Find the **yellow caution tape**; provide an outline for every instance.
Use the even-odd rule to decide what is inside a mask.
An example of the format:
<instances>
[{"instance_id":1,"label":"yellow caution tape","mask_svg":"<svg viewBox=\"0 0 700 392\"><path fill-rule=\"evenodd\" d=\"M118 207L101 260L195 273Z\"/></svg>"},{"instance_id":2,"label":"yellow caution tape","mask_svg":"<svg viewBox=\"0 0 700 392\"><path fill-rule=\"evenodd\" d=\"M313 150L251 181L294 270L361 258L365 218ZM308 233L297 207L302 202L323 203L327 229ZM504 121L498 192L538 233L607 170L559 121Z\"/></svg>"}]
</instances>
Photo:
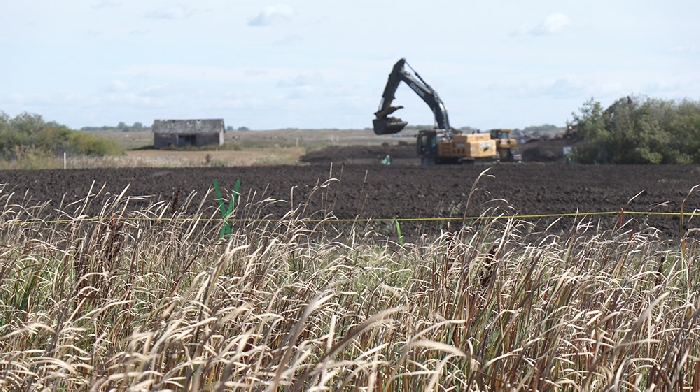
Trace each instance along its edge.
<instances>
[{"instance_id":1,"label":"yellow caution tape","mask_svg":"<svg viewBox=\"0 0 700 392\"><path fill-rule=\"evenodd\" d=\"M289 222L293 221L309 223L356 223L379 222L409 222L470 221L484 219L490 220L499 219L518 219L522 220L546 218L577 217L613 215L682 216L693 216L696 212L650 212L628 211L602 211L600 212L583 212L540 214L525 214L455 217L446 217L372 218L338 219L251 219L231 218L226 220L231 223L268 223ZM73 219L39 220L9 220L4 223L11 224L60 224L80 222L117 221L175 221L179 222L196 221L225 221L221 218L200 218L162 217L82 217Z\"/></svg>"}]
</instances>

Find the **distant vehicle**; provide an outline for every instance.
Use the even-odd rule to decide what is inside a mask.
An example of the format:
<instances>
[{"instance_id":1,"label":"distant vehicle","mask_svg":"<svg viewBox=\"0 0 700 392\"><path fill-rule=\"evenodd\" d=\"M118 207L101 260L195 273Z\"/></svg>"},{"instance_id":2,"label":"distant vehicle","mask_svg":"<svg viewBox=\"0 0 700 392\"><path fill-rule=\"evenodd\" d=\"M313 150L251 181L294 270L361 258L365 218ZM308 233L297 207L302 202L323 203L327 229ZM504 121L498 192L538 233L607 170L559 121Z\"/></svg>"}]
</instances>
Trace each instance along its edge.
<instances>
[{"instance_id":1,"label":"distant vehicle","mask_svg":"<svg viewBox=\"0 0 700 392\"><path fill-rule=\"evenodd\" d=\"M518 142L510 137L510 130L504 129L494 130L489 134L464 134L450 126L446 108L435 90L402 58L394 66L388 78L382 97L378 111L374 113L373 128L376 135L399 133L408 123L396 117L389 116L404 106L392 106L398 86L402 82L406 83L430 108L434 115L437 127L433 129L420 130L417 136L417 151L424 164L472 162L476 160L520 161L521 157L515 150Z\"/></svg>"}]
</instances>

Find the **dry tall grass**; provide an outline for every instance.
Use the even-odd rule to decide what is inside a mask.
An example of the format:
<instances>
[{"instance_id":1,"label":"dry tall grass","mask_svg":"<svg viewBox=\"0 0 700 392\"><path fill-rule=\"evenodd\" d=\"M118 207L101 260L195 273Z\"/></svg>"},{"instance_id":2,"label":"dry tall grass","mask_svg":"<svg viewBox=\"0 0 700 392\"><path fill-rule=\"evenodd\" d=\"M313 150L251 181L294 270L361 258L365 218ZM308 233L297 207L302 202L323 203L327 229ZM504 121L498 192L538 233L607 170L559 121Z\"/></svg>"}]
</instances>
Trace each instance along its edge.
<instances>
[{"instance_id":1,"label":"dry tall grass","mask_svg":"<svg viewBox=\"0 0 700 392\"><path fill-rule=\"evenodd\" d=\"M64 169L120 168L153 167L234 167L293 164L297 163L300 156L304 154L304 148L272 148L252 148L240 150L227 149L213 150L129 150L125 156L106 156L102 157L90 156L70 156L65 159L59 156L34 154L12 161L0 161L0 170L17 169Z\"/></svg>"},{"instance_id":2,"label":"dry tall grass","mask_svg":"<svg viewBox=\"0 0 700 392\"><path fill-rule=\"evenodd\" d=\"M338 233L327 224L305 220L301 205L280 222L249 221L234 223L233 234L227 241L218 240L220 222L212 220L202 204L196 216L184 216L185 206L200 200L195 194L173 203L157 202L134 212L128 205L144 201L115 194L103 207L98 221L85 220L84 212L95 196L51 212L47 205L29 206L19 196L0 193L0 381L3 390L213 390L382 390L401 391L430 390L585 390L698 390L700 309L697 242L688 238L682 255L679 243L662 240L652 229L636 232L624 227L604 231L580 221L566 233L539 232L526 222L483 219L459 231L399 245L356 226ZM236 208L236 217L257 218L260 205L274 200L251 201ZM60 215L61 223L45 221L47 215Z\"/></svg>"}]
</instances>

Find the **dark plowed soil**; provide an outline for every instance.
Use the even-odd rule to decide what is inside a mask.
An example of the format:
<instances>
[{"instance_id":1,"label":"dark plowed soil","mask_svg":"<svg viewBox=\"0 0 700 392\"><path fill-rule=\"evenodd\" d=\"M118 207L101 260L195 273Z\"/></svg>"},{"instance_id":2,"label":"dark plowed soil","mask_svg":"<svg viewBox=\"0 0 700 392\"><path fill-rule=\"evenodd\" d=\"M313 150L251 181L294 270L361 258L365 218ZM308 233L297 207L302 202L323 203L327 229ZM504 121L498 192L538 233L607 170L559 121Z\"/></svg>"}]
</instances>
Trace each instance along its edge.
<instances>
[{"instance_id":1,"label":"dark plowed soil","mask_svg":"<svg viewBox=\"0 0 700 392\"><path fill-rule=\"evenodd\" d=\"M1 193L16 192L11 201L25 205L50 200L50 208L44 211L47 215L63 200L64 205L85 197L94 180L94 192L106 183L102 196L98 197L88 214L99 213L100 200L119 193L129 185L126 196L149 196L146 200L130 202L129 207L136 209L155 202L181 203L189 192L197 192L199 202L211 187L215 178L228 194L238 178L242 181L240 190L244 201L258 201L268 198L283 200L275 203L265 201L261 213L273 217L281 217L294 206L307 201L306 215L312 212L333 212L338 218L373 217L405 217L463 216L471 190L482 171L491 168L477 183L466 211L466 215L478 215L488 207L509 206L504 211L532 214L629 210L634 211L679 211L681 203L693 186L700 183L700 166L570 166L559 164L522 163L518 164L421 166L413 165L324 165L232 168L80 170L0 171L0 183L7 184ZM678 233L678 218L653 216L648 222L670 234ZM685 207L687 212L700 207L700 192L689 197ZM203 205L214 213L217 205L213 193L207 197ZM330 178L328 186L314 190L315 186L325 183ZM695 227L697 218L688 225ZM607 217L608 221L614 221L615 217ZM640 224L646 218L639 216Z\"/></svg>"}]
</instances>

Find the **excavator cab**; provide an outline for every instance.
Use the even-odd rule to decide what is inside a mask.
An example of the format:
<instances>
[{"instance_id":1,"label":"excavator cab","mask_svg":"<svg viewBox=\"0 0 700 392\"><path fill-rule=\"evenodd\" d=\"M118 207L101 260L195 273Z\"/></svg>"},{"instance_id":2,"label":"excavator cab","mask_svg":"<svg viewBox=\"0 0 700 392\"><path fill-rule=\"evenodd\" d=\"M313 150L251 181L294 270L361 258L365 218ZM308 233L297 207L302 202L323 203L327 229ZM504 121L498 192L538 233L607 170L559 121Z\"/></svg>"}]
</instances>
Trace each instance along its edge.
<instances>
[{"instance_id":1,"label":"excavator cab","mask_svg":"<svg viewBox=\"0 0 700 392\"><path fill-rule=\"evenodd\" d=\"M508 140L510 137L511 130L509 129L492 129L491 131L490 129L491 139L503 139Z\"/></svg>"},{"instance_id":2,"label":"excavator cab","mask_svg":"<svg viewBox=\"0 0 700 392\"><path fill-rule=\"evenodd\" d=\"M417 139L417 151L418 155L424 158L428 158L434 160L437 155L437 134L435 130L420 130Z\"/></svg>"}]
</instances>

